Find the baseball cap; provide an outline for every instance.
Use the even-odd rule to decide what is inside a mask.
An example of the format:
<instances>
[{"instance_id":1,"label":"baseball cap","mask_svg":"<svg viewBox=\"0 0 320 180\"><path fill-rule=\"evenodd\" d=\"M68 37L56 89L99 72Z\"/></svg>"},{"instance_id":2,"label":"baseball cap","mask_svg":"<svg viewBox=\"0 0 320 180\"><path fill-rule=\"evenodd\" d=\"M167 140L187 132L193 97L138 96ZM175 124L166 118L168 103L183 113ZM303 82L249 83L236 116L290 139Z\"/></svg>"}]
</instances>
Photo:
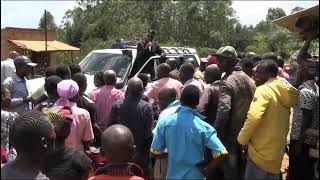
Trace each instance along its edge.
<instances>
[{"instance_id":1,"label":"baseball cap","mask_svg":"<svg viewBox=\"0 0 320 180\"><path fill-rule=\"evenodd\" d=\"M231 46L226 46L219 48L215 54L212 54L218 58L221 57L219 58L223 58L227 60L237 60L237 53L235 49Z\"/></svg>"},{"instance_id":2,"label":"baseball cap","mask_svg":"<svg viewBox=\"0 0 320 180\"><path fill-rule=\"evenodd\" d=\"M19 56L14 59L14 64L17 65L25 65L32 66L32 67L37 65L37 63L32 63L31 59L26 56Z\"/></svg>"},{"instance_id":3,"label":"baseball cap","mask_svg":"<svg viewBox=\"0 0 320 180\"><path fill-rule=\"evenodd\" d=\"M211 64L217 64L217 58L215 56L211 56L211 55L207 57L207 61Z\"/></svg>"}]
</instances>

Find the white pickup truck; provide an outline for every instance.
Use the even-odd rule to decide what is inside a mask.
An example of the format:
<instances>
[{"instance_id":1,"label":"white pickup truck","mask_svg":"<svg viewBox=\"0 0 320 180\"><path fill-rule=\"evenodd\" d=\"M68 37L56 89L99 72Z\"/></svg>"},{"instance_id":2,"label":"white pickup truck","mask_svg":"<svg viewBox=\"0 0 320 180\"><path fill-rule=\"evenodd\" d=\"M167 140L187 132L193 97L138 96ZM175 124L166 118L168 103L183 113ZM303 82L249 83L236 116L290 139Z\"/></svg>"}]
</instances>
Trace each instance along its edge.
<instances>
[{"instance_id":1,"label":"white pickup truck","mask_svg":"<svg viewBox=\"0 0 320 180\"><path fill-rule=\"evenodd\" d=\"M106 49L94 50L87 55L79 64L83 72L87 78L88 86L86 92L86 94L90 92L96 88L94 84L94 74L100 71L103 72L107 70L114 70L117 75L117 83L116 88L126 90L127 82L129 77L136 76L140 73L150 74L151 78L151 81L155 79L156 69L160 62L159 63L160 56L153 56L147 60L137 73L132 74L132 69L133 65L136 61L136 57L137 51L135 47L130 47L125 49ZM166 58L175 58L181 63L188 58L192 58L196 59L199 66L200 62L200 59L195 49L193 48L165 47L161 47L166 53ZM36 79L32 79L28 81L29 90L31 94L44 84L44 78L38 78ZM145 68L149 63L154 64L152 70Z\"/></svg>"}]
</instances>

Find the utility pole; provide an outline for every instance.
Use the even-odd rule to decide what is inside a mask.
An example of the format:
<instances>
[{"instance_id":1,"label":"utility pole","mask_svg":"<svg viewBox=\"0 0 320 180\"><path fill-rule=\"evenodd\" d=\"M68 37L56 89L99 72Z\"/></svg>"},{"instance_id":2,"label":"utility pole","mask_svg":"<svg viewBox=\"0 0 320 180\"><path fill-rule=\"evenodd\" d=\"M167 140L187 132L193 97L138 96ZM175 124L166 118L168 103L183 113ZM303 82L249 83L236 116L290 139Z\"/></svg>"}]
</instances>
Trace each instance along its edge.
<instances>
[{"instance_id":1,"label":"utility pole","mask_svg":"<svg viewBox=\"0 0 320 180\"><path fill-rule=\"evenodd\" d=\"M47 45L47 14L45 9L45 65L47 65L48 58Z\"/></svg>"}]
</instances>

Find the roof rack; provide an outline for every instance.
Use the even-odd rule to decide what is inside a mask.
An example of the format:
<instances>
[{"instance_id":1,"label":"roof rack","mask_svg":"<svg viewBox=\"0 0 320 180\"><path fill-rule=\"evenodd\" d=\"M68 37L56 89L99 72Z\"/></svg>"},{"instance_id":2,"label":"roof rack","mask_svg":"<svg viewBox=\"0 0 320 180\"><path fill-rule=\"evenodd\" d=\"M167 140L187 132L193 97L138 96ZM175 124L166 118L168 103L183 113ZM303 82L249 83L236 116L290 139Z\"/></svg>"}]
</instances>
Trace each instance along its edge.
<instances>
[{"instance_id":1,"label":"roof rack","mask_svg":"<svg viewBox=\"0 0 320 180\"><path fill-rule=\"evenodd\" d=\"M188 48L180 47L160 47L168 54L193 54ZM137 46L129 46L127 45L123 48L126 49L137 49Z\"/></svg>"},{"instance_id":2,"label":"roof rack","mask_svg":"<svg viewBox=\"0 0 320 180\"><path fill-rule=\"evenodd\" d=\"M163 50L168 54L192 54L192 53L189 49L180 47L176 48L178 47L162 47Z\"/></svg>"},{"instance_id":3,"label":"roof rack","mask_svg":"<svg viewBox=\"0 0 320 180\"><path fill-rule=\"evenodd\" d=\"M125 45L124 48L127 49L136 49L137 47L138 46L133 46Z\"/></svg>"}]
</instances>

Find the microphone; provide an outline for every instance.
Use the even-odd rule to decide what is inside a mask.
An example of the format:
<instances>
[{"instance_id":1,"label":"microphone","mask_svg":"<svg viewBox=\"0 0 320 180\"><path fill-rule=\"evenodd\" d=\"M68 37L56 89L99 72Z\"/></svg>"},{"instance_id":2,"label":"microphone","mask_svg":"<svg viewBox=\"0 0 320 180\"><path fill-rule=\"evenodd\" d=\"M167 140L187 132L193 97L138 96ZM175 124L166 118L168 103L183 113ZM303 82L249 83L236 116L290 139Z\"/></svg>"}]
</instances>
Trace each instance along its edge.
<instances>
[{"instance_id":1,"label":"microphone","mask_svg":"<svg viewBox=\"0 0 320 180\"><path fill-rule=\"evenodd\" d=\"M149 50L151 53L152 46L152 42L149 42Z\"/></svg>"}]
</instances>

